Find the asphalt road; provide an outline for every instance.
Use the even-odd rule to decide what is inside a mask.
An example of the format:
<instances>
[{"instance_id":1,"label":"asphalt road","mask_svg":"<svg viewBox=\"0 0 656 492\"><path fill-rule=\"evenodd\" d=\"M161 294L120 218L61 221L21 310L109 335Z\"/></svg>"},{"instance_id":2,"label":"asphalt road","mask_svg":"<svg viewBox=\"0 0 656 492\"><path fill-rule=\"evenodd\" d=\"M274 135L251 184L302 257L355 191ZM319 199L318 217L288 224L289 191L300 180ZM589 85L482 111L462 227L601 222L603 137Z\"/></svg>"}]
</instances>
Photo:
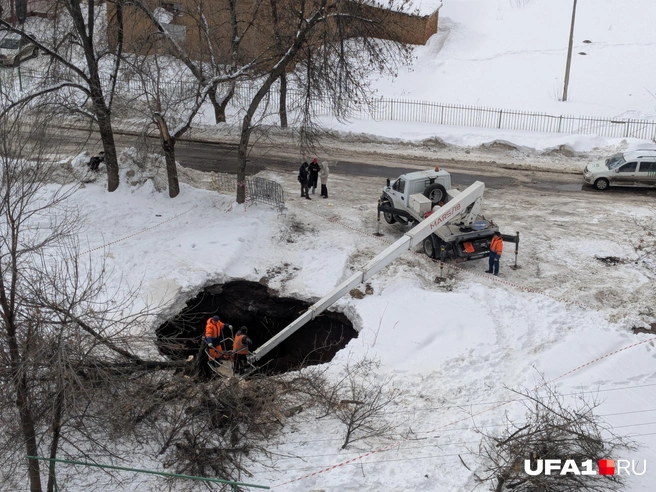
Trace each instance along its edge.
<instances>
[{"instance_id":1,"label":"asphalt road","mask_svg":"<svg viewBox=\"0 0 656 492\"><path fill-rule=\"evenodd\" d=\"M523 179L476 172L460 172L449 167L453 184L457 186L467 186L478 180L485 182L488 188L502 188L523 185L563 191L575 191L581 189L582 177L567 175L561 177L557 174L532 172ZM176 158L181 165L198 170L231 173L236 173L238 168L237 155L237 147L233 145L182 141L176 147ZM370 162L361 162L354 160L332 160L331 173L342 175L377 177L383 182L387 178L394 178L405 173L417 171L416 160L413 167L381 165ZM254 155L249 161L247 170L250 175L265 169L292 173L297 172L301 163L291 156L288 160L276 156ZM513 170L513 174L521 174L522 170ZM541 176L536 181L536 174ZM252 154L258 154L256 149Z\"/></svg>"},{"instance_id":2,"label":"asphalt road","mask_svg":"<svg viewBox=\"0 0 656 492\"><path fill-rule=\"evenodd\" d=\"M456 162L448 161L443 164L449 170L454 186L467 186L478 180L484 181L487 188L496 189L526 187L545 192L579 192L600 193L584 183L581 175L577 174L517 169L488 168L483 170L473 167L471 163L460 165ZM233 144L180 140L176 146L176 159L182 166L202 171L211 171L229 173L236 173L238 168L237 146ZM382 184L386 178L394 178L401 174L416 171L421 167L421 162L414 158L408 158L407 162L395 157L387 157L385 165L377 164L382 159L380 155L363 153L357 157L337 161L331 157L331 173L350 176L366 176L380 178ZM277 148L277 154L272 152L270 147L257 145L252 150L247 169L247 174L255 174L265 169L280 172L296 173L300 165L297 149L289 152L289 158L279 156L284 152ZM51 143L58 145L60 154L67 155L85 149L94 154L103 148L97 135L89 135L87 131L63 128L58 130ZM633 195L656 196L656 189L612 188L605 191L609 196L620 198L622 194L629 193ZM115 137L119 150L143 143L143 140L134 135L116 133ZM154 151L159 151L159 138L148 138L146 143ZM432 162L425 167L431 167L436 164Z\"/></svg>"}]
</instances>

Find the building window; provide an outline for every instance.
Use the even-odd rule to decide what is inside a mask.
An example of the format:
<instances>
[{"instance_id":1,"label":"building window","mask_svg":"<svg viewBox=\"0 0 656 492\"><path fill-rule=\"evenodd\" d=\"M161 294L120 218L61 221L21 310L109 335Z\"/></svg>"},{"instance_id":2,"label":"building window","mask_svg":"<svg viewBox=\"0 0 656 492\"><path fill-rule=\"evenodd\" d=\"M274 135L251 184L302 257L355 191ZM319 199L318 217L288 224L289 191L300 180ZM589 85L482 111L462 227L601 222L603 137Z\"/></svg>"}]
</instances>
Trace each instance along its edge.
<instances>
[{"instance_id":1,"label":"building window","mask_svg":"<svg viewBox=\"0 0 656 492\"><path fill-rule=\"evenodd\" d=\"M160 1L160 6L168 12L176 16L182 16L182 10L183 8L181 4L173 2L162 1L161 3Z\"/></svg>"}]
</instances>

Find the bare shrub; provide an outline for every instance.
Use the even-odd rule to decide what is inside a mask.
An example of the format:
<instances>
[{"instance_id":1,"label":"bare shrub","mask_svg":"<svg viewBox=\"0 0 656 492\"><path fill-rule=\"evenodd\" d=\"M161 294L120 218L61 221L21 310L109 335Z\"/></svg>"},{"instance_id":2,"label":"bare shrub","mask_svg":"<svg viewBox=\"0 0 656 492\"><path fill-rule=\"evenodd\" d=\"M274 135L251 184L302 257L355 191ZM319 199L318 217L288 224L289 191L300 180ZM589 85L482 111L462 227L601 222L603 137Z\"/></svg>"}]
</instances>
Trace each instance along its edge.
<instances>
[{"instance_id":1,"label":"bare shrub","mask_svg":"<svg viewBox=\"0 0 656 492\"><path fill-rule=\"evenodd\" d=\"M537 460L573 460L580 470L583 462L590 460L596 464L598 460L614 457L618 452L636 448L634 443L616 434L595 412L599 404L595 399L578 396L571 406L565 404L564 399L554 388L546 384L535 390L514 391L522 398L526 412L524 422L518 422L506 414L504 430L497 434L482 432L483 436L477 453L483 462L482 470L475 475L477 482L487 485L494 491L541 492L605 491L620 490L624 485L622 477L617 475L578 475L571 473L560 475L559 473L530 475L525 472L525 460L531 460L531 470L537 470Z\"/></svg>"},{"instance_id":2,"label":"bare shrub","mask_svg":"<svg viewBox=\"0 0 656 492\"><path fill-rule=\"evenodd\" d=\"M400 390L391 385L391 377L380 377L377 373L380 365L379 361L365 358L355 363L348 362L341 378L332 382L326 375L327 368L318 368L305 369L297 382L299 390L308 395L312 403L318 405L323 409L319 419L334 415L344 426L344 439L341 449L356 441L376 437L391 437L395 426L386 416L387 408L394 403L400 394Z\"/></svg>"}]
</instances>

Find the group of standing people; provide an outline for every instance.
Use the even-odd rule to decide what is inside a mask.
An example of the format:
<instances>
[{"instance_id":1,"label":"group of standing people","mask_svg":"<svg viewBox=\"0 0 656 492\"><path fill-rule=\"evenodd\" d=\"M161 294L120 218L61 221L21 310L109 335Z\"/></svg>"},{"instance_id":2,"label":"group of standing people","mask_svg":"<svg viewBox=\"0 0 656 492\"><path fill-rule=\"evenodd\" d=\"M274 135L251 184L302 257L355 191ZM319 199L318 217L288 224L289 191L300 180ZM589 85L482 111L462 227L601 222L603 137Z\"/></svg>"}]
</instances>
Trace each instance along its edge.
<instances>
[{"instance_id":1,"label":"group of standing people","mask_svg":"<svg viewBox=\"0 0 656 492\"><path fill-rule=\"evenodd\" d=\"M215 315L207 320L205 331L205 340L208 350L209 362L218 363L222 360L233 360L233 372L236 374L243 374L246 368L249 351L249 346L252 342L247 335L248 331L246 326L240 327L232 342L232 346L229 348L230 339L224 330L233 330L232 325L222 322L219 316Z\"/></svg>"},{"instance_id":2,"label":"group of standing people","mask_svg":"<svg viewBox=\"0 0 656 492\"><path fill-rule=\"evenodd\" d=\"M329 167L327 162L325 161L319 164L316 158L309 164L305 161L301 166L299 170L298 180L301 186L301 197L304 197L309 200L311 199L309 195L309 190L312 189L312 194L314 194L318 185L318 180L321 176L321 190L320 195L324 198L328 198L328 193L327 184L329 173Z\"/></svg>"}]
</instances>

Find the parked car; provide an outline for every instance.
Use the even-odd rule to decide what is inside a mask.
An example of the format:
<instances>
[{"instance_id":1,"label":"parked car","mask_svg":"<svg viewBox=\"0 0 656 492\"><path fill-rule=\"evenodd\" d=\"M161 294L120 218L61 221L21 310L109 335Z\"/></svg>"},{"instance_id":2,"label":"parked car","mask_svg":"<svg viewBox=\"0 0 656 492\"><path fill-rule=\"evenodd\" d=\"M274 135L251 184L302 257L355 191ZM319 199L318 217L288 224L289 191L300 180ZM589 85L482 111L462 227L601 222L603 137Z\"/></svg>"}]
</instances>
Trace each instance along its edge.
<instances>
[{"instance_id":1,"label":"parked car","mask_svg":"<svg viewBox=\"0 0 656 492\"><path fill-rule=\"evenodd\" d=\"M639 149L639 150L615 154L604 161L586 166L584 173L584 180L599 190L604 190L611 186L648 187L656 187L656 149Z\"/></svg>"},{"instance_id":2,"label":"parked car","mask_svg":"<svg viewBox=\"0 0 656 492\"><path fill-rule=\"evenodd\" d=\"M10 33L0 39L0 66L13 67L18 66L22 61L38 56L38 47L25 38L18 34Z\"/></svg>"}]
</instances>

